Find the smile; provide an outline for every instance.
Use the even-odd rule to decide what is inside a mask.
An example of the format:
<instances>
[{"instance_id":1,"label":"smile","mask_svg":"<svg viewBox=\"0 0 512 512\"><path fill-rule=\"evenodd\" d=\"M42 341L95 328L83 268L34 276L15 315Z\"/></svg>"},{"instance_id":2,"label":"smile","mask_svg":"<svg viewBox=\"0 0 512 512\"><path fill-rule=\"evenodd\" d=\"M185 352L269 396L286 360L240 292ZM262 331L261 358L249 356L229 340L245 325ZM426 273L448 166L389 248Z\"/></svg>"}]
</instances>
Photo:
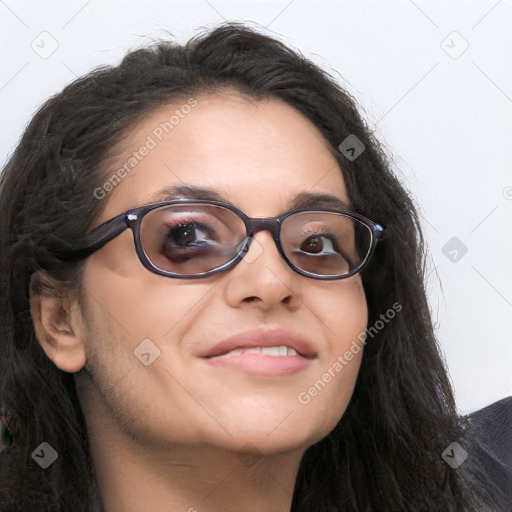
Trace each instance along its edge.
<instances>
[{"instance_id":1,"label":"smile","mask_svg":"<svg viewBox=\"0 0 512 512\"><path fill-rule=\"evenodd\" d=\"M229 352L217 357L227 357L236 356L244 354L260 354L274 357L287 356L298 356L297 352L294 348L288 347L285 345L278 346L268 346L260 347L240 348L234 349Z\"/></svg>"}]
</instances>

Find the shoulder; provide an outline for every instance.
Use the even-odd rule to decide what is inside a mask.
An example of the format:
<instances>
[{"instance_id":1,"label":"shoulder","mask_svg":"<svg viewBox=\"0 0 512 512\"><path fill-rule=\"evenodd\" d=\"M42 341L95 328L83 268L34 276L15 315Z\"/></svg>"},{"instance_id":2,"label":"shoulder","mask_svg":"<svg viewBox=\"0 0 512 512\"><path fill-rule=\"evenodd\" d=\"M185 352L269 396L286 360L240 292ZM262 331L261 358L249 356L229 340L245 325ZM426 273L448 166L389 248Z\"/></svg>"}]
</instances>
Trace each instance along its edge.
<instances>
[{"instance_id":1,"label":"shoulder","mask_svg":"<svg viewBox=\"0 0 512 512\"><path fill-rule=\"evenodd\" d=\"M489 495L493 498L501 494L505 501L507 508L502 510L512 510L512 397L508 397L483 408L470 414L466 417L467 423L466 439L468 443L469 452L468 457L469 469L480 471L483 495Z\"/></svg>"}]
</instances>

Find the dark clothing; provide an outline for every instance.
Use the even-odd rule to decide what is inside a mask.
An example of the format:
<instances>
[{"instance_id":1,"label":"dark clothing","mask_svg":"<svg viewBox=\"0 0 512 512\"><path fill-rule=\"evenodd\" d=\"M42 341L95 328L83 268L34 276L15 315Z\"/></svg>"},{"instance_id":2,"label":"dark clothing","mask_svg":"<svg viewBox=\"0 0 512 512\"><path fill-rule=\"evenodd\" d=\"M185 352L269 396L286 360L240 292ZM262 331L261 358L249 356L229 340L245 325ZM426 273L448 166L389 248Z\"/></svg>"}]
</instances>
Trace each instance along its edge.
<instances>
[{"instance_id":1,"label":"dark clothing","mask_svg":"<svg viewBox=\"0 0 512 512\"><path fill-rule=\"evenodd\" d=\"M466 438L469 442L469 453L468 460L470 471L472 458L478 462L484 472L483 478L479 479L481 483L481 494L487 502L493 502L500 503L499 508L493 508L491 512L512 512L512 397L508 397L468 415L469 427Z\"/></svg>"}]
</instances>

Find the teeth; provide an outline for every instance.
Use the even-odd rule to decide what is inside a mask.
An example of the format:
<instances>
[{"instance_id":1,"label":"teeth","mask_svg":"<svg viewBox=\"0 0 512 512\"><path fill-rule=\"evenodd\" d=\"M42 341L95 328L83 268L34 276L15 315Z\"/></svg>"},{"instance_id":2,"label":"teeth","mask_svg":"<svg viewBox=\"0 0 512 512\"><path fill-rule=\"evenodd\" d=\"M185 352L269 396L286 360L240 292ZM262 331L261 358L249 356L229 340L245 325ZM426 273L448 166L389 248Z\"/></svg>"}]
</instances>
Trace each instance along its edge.
<instances>
[{"instance_id":1,"label":"teeth","mask_svg":"<svg viewBox=\"0 0 512 512\"><path fill-rule=\"evenodd\" d=\"M280 347L262 347L261 349L261 353L265 355L275 356L279 356L280 354ZM284 347L285 349L286 351L286 347Z\"/></svg>"},{"instance_id":2,"label":"teeth","mask_svg":"<svg viewBox=\"0 0 512 512\"><path fill-rule=\"evenodd\" d=\"M240 355L244 353L262 354L272 356L294 356L299 355L295 349L282 345L281 346L261 347L241 348L235 349L227 353L223 357L235 355Z\"/></svg>"}]
</instances>

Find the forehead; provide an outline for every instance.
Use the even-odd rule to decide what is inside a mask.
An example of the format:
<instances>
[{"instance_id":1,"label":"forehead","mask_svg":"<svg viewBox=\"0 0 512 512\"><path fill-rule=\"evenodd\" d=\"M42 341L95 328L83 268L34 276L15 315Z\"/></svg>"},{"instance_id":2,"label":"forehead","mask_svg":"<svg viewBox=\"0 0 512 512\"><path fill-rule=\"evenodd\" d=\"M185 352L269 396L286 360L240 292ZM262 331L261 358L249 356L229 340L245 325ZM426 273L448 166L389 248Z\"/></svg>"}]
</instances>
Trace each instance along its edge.
<instances>
[{"instance_id":1,"label":"forehead","mask_svg":"<svg viewBox=\"0 0 512 512\"><path fill-rule=\"evenodd\" d=\"M348 198L340 167L319 130L302 114L277 98L258 101L245 100L236 94L222 93L183 100L161 108L137 124L126 137L105 175L107 181L116 174L121 176L110 189L103 200L108 200L101 220L105 220L124 211L159 199L162 191L170 187L189 185L216 190L230 202L252 216L277 215L300 194L331 194L348 203Z\"/></svg>"}]
</instances>

